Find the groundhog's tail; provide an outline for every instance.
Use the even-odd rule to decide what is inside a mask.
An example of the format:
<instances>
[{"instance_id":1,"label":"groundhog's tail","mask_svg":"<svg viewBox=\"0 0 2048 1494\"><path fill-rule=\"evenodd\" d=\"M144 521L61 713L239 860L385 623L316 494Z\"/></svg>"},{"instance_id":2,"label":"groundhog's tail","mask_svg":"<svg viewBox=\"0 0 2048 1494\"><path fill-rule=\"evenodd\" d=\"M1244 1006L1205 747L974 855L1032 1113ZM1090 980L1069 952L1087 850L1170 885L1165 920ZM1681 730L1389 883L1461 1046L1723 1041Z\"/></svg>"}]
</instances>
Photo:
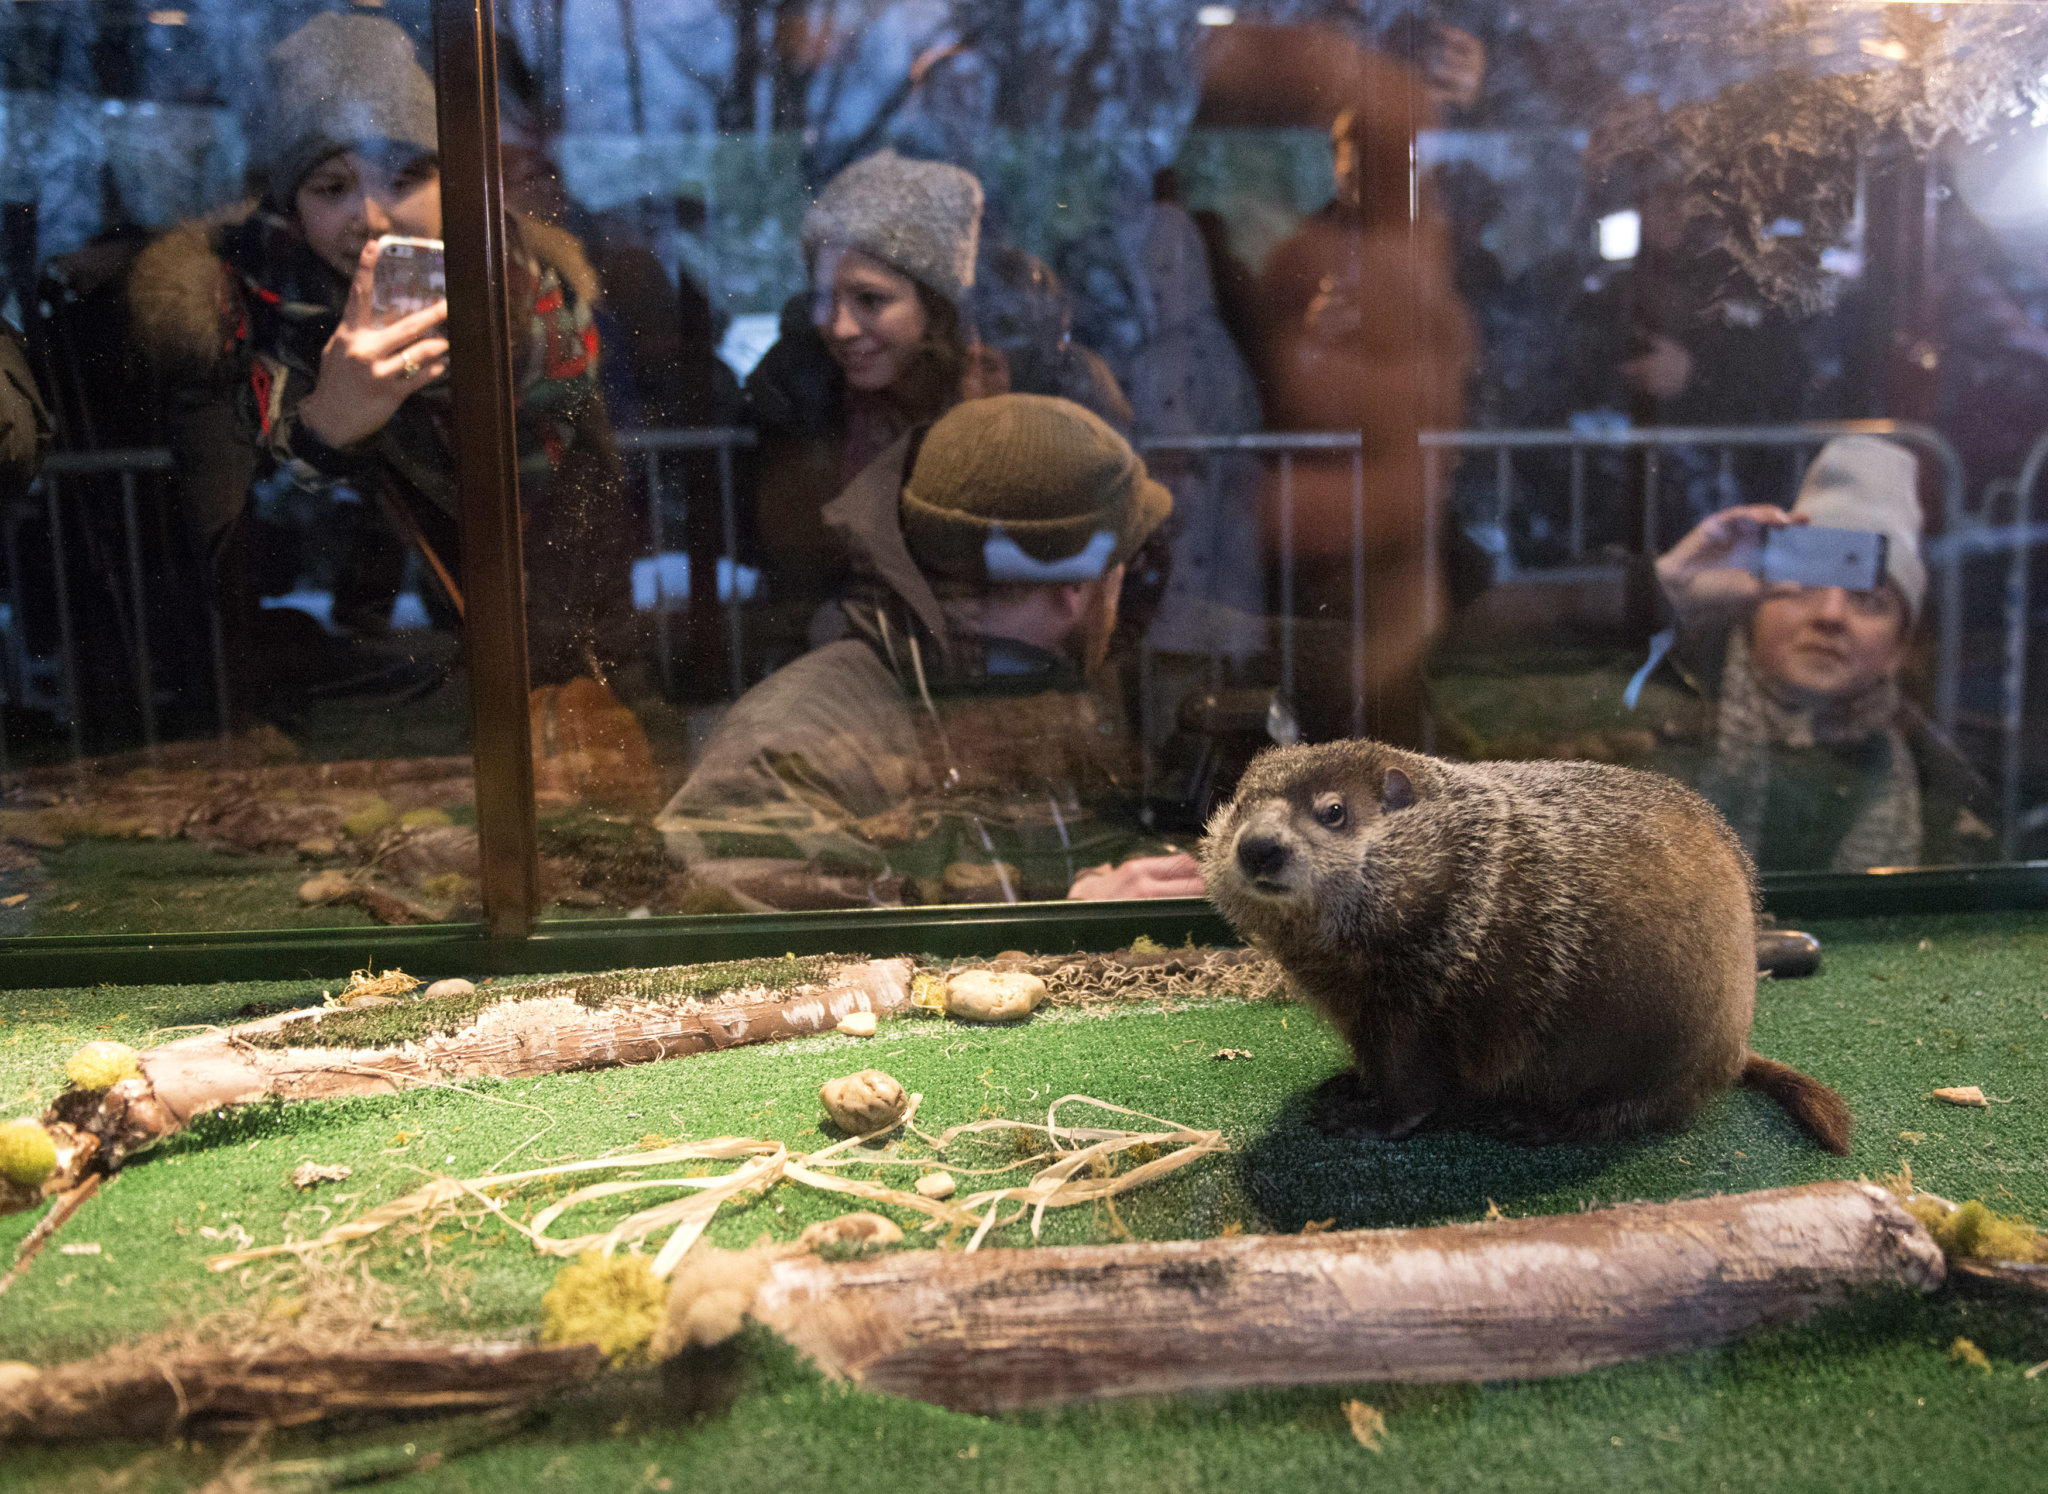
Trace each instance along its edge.
<instances>
[{"instance_id":1,"label":"groundhog's tail","mask_svg":"<svg viewBox=\"0 0 2048 1494\"><path fill-rule=\"evenodd\" d=\"M1784 1109L1794 1122L1828 1152L1846 1156L1853 1119L1841 1095L1819 1081L1783 1064L1750 1052L1739 1080L1742 1085L1762 1091Z\"/></svg>"}]
</instances>

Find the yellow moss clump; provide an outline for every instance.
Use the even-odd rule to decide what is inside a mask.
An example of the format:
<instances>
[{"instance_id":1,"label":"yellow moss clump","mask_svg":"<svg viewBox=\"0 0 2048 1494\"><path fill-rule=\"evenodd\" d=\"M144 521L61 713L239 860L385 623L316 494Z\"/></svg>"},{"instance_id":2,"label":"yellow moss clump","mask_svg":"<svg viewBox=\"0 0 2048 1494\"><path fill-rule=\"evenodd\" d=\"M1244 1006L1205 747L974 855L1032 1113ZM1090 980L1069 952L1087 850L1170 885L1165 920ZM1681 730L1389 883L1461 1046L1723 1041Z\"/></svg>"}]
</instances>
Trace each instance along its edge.
<instances>
[{"instance_id":1,"label":"yellow moss clump","mask_svg":"<svg viewBox=\"0 0 2048 1494\"><path fill-rule=\"evenodd\" d=\"M1993 1367L1987 1355L1971 1340L1965 1337L1957 1337L1948 1348L1948 1356L1955 1364L1973 1366L1988 1374L1992 1373Z\"/></svg>"},{"instance_id":2,"label":"yellow moss clump","mask_svg":"<svg viewBox=\"0 0 2048 1494\"><path fill-rule=\"evenodd\" d=\"M137 1051L127 1045L111 1041L95 1041L83 1045L65 1065L64 1073L68 1081L79 1089L92 1092L102 1091L125 1079L140 1077Z\"/></svg>"},{"instance_id":3,"label":"yellow moss clump","mask_svg":"<svg viewBox=\"0 0 2048 1494\"><path fill-rule=\"evenodd\" d=\"M1950 1258L2029 1263L2048 1262L2048 1239L2036 1228L2016 1218L1995 1213L1978 1199L1953 1207L1926 1194L1913 1194L1902 1199L1902 1204L1927 1230Z\"/></svg>"},{"instance_id":4,"label":"yellow moss clump","mask_svg":"<svg viewBox=\"0 0 2048 1494\"><path fill-rule=\"evenodd\" d=\"M542 1299L544 1313L543 1342L565 1344L596 1343L615 1367L646 1361L648 1345L663 1321L667 1297L665 1285L654 1277L647 1257L630 1254L609 1256L587 1251L574 1264L564 1267Z\"/></svg>"},{"instance_id":5,"label":"yellow moss clump","mask_svg":"<svg viewBox=\"0 0 2048 1494\"><path fill-rule=\"evenodd\" d=\"M422 807L407 811L398 817L398 824L405 829L437 828L451 826L453 822L452 818L446 811L431 807Z\"/></svg>"},{"instance_id":6,"label":"yellow moss clump","mask_svg":"<svg viewBox=\"0 0 2048 1494\"><path fill-rule=\"evenodd\" d=\"M396 821L398 817L392 805L380 798L368 801L349 814L342 822L342 829L351 837L357 839L370 839Z\"/></svg>"},{"instance_id":7,"label":"yellow moss clump","mask_svg":"<svg viewBox=\"0 0 2048 1494\"><path fill-rule=\"evenodd\" d=\"M462 873L453 871L426 877L420 885L422 893L429 898L437 901L452 902L461 899L471 888L471 879Z\"/></svg>"},{"instance_id":8,"label":"yellow moss clump","mask_svg":"<svg viewBox=\"0 0 2048 1494\"><path fill-rule=\"evenodd\" d=\"M57 1157L53 1141L43 1127L34 1120L20 1119L0 1124L0 1180L19 1188L28 1189L40 1187L56 1169Z\"/></svg>"},{"instance_id":9,"label":"yellow moss clump","mask_svg":"<svg viewBox=\"0 0 2048 1494\"><path fill-rule=\"evenodd\" d=\"M913 1007L944 1013L947 1009L947 988L944 976L930 971L920 971L912 976L911 987L912 1003Z\"/></svg>"}]
</instances>

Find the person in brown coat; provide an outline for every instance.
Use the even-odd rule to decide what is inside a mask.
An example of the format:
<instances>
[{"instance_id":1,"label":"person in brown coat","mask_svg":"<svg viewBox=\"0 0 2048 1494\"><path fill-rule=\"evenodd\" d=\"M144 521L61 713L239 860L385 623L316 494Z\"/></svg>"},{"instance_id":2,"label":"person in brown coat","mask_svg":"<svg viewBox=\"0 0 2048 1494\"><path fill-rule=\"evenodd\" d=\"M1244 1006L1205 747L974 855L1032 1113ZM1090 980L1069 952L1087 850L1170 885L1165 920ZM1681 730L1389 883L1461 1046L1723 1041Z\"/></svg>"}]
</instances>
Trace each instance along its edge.
<instances>
[{"instance_id":1,"label":"person in brown coat","mask_svg":"<svg viewBox=\"0 0 2048 1494\"><path fill-rule=\"evenodd\" d=\"M1265 403L1270 427L1281 430L1360 432L1363 440L1364 678L1354 680L1352 616L1353 485L1349 455L1296 461L1292 494L1298 652L1296 711L1311 740L1365 733L1399 743L1420 744L1426 617L1444 615L1442 566L1428 567L1426 534L1447 516L1426 513L1420 431L1458 427L1475 338L1468 315L1456 292L1447 230L1412 180L1411 149L1415 121L1427 119L1429 106L1405 71L1383 58L1364 56L1361 88L1332 125L1335 197L1272 251L1259 280L1258 302ZM1278 554L1280 486L1269 479L1265 508L1269 539ZM1354 688L1363 694L1363 721L1353 715Z\"/></svg>"}]
</instances>

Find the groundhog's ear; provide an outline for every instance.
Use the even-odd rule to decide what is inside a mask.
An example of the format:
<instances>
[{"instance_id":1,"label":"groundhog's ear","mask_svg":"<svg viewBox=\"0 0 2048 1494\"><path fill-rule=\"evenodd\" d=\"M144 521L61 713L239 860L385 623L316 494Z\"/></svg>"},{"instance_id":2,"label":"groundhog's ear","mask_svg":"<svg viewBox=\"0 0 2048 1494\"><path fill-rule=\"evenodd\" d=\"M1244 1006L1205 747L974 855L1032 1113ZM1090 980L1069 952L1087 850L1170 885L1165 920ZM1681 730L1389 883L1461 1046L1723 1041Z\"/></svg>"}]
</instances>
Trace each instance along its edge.
<instances>
[{"instance_id":1,"label":"groundhog's ear","mask_svg":"<svg viewBox=\"0 0 2048 1494\"><path fill-rule=\"evenodd\" d=\"M1414 788L1407 774L1399 768L1388 768L1384 774L1382 796L1384 809L1390 813L1411 806L1415 801Z\"/></svg>"}]
</instances>

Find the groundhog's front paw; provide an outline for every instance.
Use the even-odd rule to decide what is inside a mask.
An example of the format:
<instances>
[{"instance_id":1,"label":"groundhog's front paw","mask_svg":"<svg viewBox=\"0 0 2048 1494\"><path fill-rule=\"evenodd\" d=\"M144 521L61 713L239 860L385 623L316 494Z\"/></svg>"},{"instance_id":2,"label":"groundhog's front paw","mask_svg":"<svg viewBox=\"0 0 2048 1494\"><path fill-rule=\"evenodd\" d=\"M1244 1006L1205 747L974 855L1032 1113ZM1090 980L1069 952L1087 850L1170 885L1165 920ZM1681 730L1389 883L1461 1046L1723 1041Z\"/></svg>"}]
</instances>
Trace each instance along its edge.
<instances>
[{"instance_id":1,"label":"groundhog's front paw","mask_svg":"<svg viewBox=\"0 0 2048 1494\"><path fill-rule=\"evenodd\" d=\"M1312 1094L1309 1107L1309 1123L1326 1135L1343 1138L1397 1141L1407 1138L1431 1115L1433 1106L1393 1105L1365 1090L1356 1071L1344 1071L1323 1082Z\"/></svg>"}]
</instances>

